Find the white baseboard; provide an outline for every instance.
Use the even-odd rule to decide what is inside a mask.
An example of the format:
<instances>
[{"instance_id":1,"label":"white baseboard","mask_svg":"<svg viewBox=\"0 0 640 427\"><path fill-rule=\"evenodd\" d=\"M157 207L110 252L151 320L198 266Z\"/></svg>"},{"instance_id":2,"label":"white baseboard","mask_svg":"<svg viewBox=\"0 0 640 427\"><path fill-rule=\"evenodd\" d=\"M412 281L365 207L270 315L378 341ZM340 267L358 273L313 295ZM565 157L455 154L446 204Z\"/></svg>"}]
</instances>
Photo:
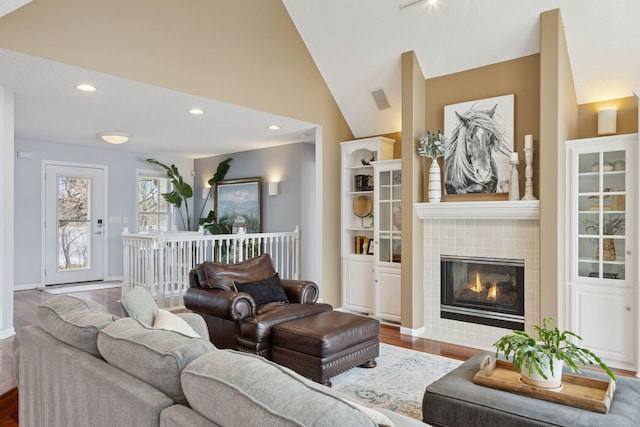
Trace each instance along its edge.
<instances>
[{"instance_id":1,"label":"white baseboard","mask_svg":"<svg viewBox=\"0 0 640 427\"><path fill-rule=\"evenodd\" d=\"M5 339L15 335L15 329L13 327L0 331L0 339Z\"/></svg>"},{"instance_id":2,"label":"white baseboard","mask_svg":"<svg viewBox=\"0 0 640 427\"><path fill-rule=\"evenodd\" d=\"M40 283L36 283L34 284L30 284L14 285L14 291L34 290L42 286L42 284Z\"/></svg>"},{"instance_id":3,"label":"white baseboard","mask_svg":"<svg viewBox=\"0 0 640 427\"><path fill-rule=\"evenodd\" d=\"M426 328L422 327L415 329L401 327L400 329L400 333L405 335L416 336L421 336L425 333L425 329Z\"/></svg>"}]
</instances>

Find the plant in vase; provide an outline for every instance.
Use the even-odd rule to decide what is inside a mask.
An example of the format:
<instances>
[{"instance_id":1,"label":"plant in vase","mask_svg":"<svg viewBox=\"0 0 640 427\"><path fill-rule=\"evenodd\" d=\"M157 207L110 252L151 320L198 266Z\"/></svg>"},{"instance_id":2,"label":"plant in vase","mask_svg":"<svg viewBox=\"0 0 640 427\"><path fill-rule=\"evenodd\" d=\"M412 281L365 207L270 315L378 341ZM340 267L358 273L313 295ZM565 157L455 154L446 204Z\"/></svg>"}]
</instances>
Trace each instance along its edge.
<instances>
[{"instance_id":1,"label":"plant in vase","mask_svg":"<svg viewBox=\"0 0 640 427\"><path fill-rule=\"evenodd\" d=\"M440 168L437 159L444 156L447 146L447 140L439 129L436 134L429 130L428 130L423 138L419 141L418 148L418 154L422 157L427 157L432 159L431 165L429 171L428 196L428 200L432 203L440 201L442 188L441 183L441 177Z\"/></svg>"},{"instance_id":2,"label":"plant in vase","mask_svg":"<svg viewBox=\"0 0 640 427\"><path fill-rule=\"evenodd\" d=\"M538 336L536 340L525 332L515 330L513 334L504 336L495 343L497 358L501 351L507 360L512 362L516 371L520 372L522 381L526 384L544 388L557 388L561 386L562 366L566 363L574 374L580 372L578 365L597 364L605 371L610 378L616 381L616 377L608 366L590 350L579 346L573 342L576 340L581 341L582 337L570 331L560 331L557 327L551 327L550 324L555 322L555 318L549 317L543 319L542 326L534 325Z\"/></svg>"},{"instance_id":3,"label":"plant in vase","mask_svg":"<svg viewBox=\"0 0 640 427\"><path fill-rule=\"evenodd\" d=\"M622 214L606 214L603 221L602 234L605 236L610 236L625 232L625 216ZM610 238L603 238L603 261L616 261L616 256L614 240ZM600 233L599 221L599 217L597 216L593 218L589 218L584 221L585 231L591 232L596 234ZM599 259L599 246L596 250L595 259Z\"/></svg>"}]
</instances>

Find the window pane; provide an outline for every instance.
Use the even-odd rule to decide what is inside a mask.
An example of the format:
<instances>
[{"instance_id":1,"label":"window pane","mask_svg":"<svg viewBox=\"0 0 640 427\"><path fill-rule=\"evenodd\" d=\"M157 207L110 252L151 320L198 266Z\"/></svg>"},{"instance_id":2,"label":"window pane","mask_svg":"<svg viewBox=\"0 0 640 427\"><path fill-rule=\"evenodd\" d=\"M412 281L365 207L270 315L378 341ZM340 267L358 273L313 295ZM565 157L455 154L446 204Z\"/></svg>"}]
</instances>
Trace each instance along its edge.
<instances>
[{"instance_id":1,"label":"window pane","mask_svg":"<svg viewBox=\"0 0 640 427\"><path fill-rule=\"evenodd\" d=\"M89 188L89 179L76 177L58 176L58 216L59 220L87 220L88 216Z\"/></svg>"},{"instance_id":2,"label":"window pane","mask_svg":"<svg viewBox=\"0 0 640 427\"><path fill-rule=\"evenodd\" d=\"M59 270L68 270L88 268L89 250L88 240L89 222L73 222L59 221L58 246L58 266Z\"/></svg>"}]
</instances>

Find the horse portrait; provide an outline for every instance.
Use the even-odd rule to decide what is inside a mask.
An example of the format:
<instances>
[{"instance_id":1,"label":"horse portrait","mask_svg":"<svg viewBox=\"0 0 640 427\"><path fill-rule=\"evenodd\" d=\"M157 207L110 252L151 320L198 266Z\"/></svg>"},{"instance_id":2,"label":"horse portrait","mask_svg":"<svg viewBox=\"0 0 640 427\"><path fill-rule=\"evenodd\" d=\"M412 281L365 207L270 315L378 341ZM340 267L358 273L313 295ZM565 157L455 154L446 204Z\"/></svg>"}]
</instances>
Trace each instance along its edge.
<instances>
[{"instance_id":1,"label":"horse portrait","mask_svg":"<svg viewBox=\"0 0 640 427\"><path fill-rule=\"evenodd\" d=\"M505 178L499 176L499 169L496 159L503 160L508 164L509 156L512 150L504 128L496 118L497 103L488 108L474 104L464 112L454 111L456 120L455 126L449 135L449 143L445 156L445 190L447 194L487 193L505 192Z\"/></svg>"}]
</instances>

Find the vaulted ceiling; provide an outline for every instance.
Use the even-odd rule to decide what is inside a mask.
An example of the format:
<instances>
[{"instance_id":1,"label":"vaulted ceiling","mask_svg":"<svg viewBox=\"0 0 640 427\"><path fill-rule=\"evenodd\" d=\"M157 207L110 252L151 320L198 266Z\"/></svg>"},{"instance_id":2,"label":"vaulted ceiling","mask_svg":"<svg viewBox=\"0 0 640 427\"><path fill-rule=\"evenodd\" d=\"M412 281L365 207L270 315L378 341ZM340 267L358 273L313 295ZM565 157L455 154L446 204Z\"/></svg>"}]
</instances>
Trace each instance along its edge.
<instances>
[{"instance_id":1,"label":"vaulted ceiling","mask_svg":"<svg viewBox=\"0 0 640 427\"><path fill-rule=\"evenodd\" d=\"M356 138L400 131L400 56L404 51L415 51L426 79L436 77L539 53L539 16L542 11L560 8L564 23L569 56L579 104L632 96L634 89L640 89L640 1L636 0L321 0L282 0L306 46ZM123 149L139 151L170 151L178 147L181 154L196 157L233 152L313 139L312 124L93 72L94 81L120 95L95 97L89 110L79 99L87 95L67 90L82 75L86 79L88 71L0 49L0 84L16 89L16 134L24 138L57 142L98 143L94 130L127 130L138 137ZM185 113L177 120L176 109L183 113L193 105L207 109L207 124ZM390 107L379 110L371 91L383 91ZM276 123L287 129L287 133L271 133L265 126Z\"/></svg>"}]
</instances>

